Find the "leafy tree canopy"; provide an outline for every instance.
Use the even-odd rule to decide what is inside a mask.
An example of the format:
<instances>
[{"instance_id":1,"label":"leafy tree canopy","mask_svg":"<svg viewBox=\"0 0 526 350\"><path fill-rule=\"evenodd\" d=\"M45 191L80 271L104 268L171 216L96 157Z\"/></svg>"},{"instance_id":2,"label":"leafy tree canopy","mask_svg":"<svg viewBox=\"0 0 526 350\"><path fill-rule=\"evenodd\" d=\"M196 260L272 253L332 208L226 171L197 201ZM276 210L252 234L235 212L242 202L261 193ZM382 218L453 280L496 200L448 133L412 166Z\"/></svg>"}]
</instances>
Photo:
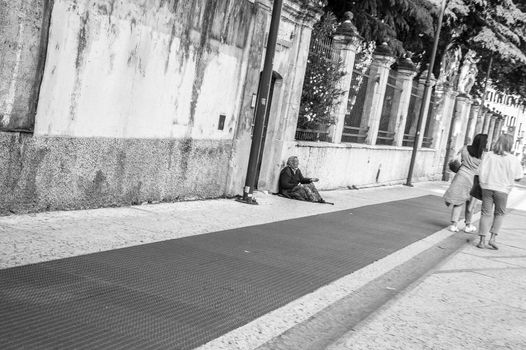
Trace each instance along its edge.
<instances>
[{"instance_id":1,"label":"leafy tree canopy","mask_svg":"<svg viewBox=\"0 0 526 350\"><path fill-rule=\"evenodd\" d=\"M501 91L512 94L518 94L526 98L526 44L526 0L446 0L446 7L437 56L437 63L444 54L447 48L461 48L464 54L470 49L476 52L480 60L478 64L479 72L475 86L471 93L480 94L491 56L493 60L490 78L494 86ZM365 40L378 42L387 41L397 55L403 55L409 52L415 53L413 60L417 63L421 62L425 63L429 62L441 0L328 0L327 9L333 12L341 19L345 11L351 11L354 15L354 22L358 30ZM439 72L440 66L436 64L434 71L436 76Z\"/></svg>"},{"instance_id":2,"label":"leafy tree canopy","mask_svg":"<svg viewBox=\"0 0 526 350\"><path fill-rule=\"evenodd\" d=\"M354 15L354 24L366 41L387 42L397 55L403 55L408 51L419 54L425 51L429 43L433 38L435 30L434 25L434 19L437 14L437 7L429 0L329 0L327 7L341 19L345 11L351 11ZM417 55L416 60L422 55Z\"/></svg>"},{"instance_id":3,"label":"leafy tree canopy","mask_svg":"<svg viewBox=\"0 0 526 350\"><path fill-rule=\"evenodd\" d=\"M440 48L442 53L449 43L454 47L460 47L464 53L470 49L475 51L480 59L478 66L479 70L478 81L474 89L474 94L480 94L483 86L482 81L485 77L491 58L493 61L490 78L495 87L504 92L521 94L523 89L522 82L515 76L518 72L525 71L521 68L526 64L526 13L522 11L525 7L524 0L447 0L443 32L441 36Z\"/></svg>"}]
</instances>

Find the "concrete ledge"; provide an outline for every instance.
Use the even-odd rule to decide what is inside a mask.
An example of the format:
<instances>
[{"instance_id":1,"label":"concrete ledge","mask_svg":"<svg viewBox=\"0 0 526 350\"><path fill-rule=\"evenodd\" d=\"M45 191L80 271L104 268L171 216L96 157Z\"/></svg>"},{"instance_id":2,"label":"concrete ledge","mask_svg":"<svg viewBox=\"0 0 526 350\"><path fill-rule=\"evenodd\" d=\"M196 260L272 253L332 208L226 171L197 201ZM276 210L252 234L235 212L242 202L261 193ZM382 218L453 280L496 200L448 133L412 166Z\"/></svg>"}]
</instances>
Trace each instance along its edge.
<instances>
[{"instance_id":1,"label":"concrete ledge","mask_svg":"<svg viewBox=\"0 0 526 350\"><path fill-rule=\"evenodd\" d=\"M0 132L0 214L19 213L53 210L79 209L138 204L145 202L172 201L187 199L214 198L224 195L232 141L179 139L143 139L87 138L34 136L15 133Z\"/></svg>"},{"instance_id":2,"label":"concrete ledge","mask_svg":"<svg viewBox=\"0 0 526 350\"><path fill-rule=\"evenodd\" d=\"M295 141L296 147L302 147L325 148L353 149L362 149L383 150L404 151L408 152L412 152L412 147L399 146L379 145L371 145L359 143L334 143L326 142L304 141ZM437 150L428 148L420 148L417 152L431 152L433 153Z\"/></svg>"}]
</instances>

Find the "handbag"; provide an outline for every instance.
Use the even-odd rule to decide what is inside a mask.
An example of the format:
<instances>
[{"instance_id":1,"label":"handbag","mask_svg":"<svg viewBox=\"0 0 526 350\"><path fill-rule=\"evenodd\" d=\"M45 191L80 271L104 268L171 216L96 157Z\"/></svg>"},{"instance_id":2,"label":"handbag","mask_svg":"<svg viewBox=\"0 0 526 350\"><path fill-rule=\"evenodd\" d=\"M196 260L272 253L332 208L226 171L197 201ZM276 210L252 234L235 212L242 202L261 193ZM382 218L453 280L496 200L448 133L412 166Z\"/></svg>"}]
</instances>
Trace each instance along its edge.
<instances>
[{"instance_id":1,"label":"handbag","mask_svg":"<svg viewBox=\"0 0 526 350\"><path fill-rule=\"evenodd\" d=\"M457 159L452 159L454 160L450 160L448 164L450 171L454 172L452 173L457 173L461 166L461 162Z\"/></svg>"},{"instance_id":2,"label":"handbag","mask_svg":"<svg viewBox=\"0 0 526 350\"><path fill-rule=\"evenodd\" d=\"M470 193L471 196L480 200L482 200L482 188L481 188L478 175L475 175L473 185L471 190Z\"/></svg>"}]
</instances>

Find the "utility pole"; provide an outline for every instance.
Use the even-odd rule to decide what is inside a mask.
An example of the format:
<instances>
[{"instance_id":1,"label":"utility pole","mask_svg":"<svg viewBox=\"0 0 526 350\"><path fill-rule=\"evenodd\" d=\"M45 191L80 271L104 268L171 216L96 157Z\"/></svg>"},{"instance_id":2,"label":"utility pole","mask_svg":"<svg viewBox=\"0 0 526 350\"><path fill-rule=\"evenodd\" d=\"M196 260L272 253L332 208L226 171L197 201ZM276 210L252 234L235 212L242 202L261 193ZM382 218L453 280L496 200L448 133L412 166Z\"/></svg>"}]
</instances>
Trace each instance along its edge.
<instances>
[{"instance_id":1,"label":"utility pole","mask_svg":"<svg viewBox=\"0 0 526 350\"><path fill-rule=\"evenodd\" d=\"M428 72L424 87L423 99L420 108L417 124L413 147L407 180L406 184L404 185L412 187L412 179L415 162L418 148L420 141L421 134L420 130L423 122L426 105L430 91L429 87L431 85L430 81L432 76L439 39L441 30L442 22L446 4L446 0L442 0L441 6L441 10L439 16L437 30L435 34L433 50L432 51L430 64L428 68Z\"/></svg>"},{"instance_id":2,"label":"utility pole","mask_svg":"<svg viewBox=\"0 0 526 350\"><path fill-rule=\"evenodd\" d=\"M258 89L259 93L255 111L253 132L247 174L243 194L243 198L239 201L249 204L258 204L253 197L253 192L255 184L255 180L259 155L261 151L261 144L263 133L264 121L267 110L273 66L273 63L277 40L283 0L274 0L265 57L263 71L260 78Z\"/></svg>"}]
</instances>

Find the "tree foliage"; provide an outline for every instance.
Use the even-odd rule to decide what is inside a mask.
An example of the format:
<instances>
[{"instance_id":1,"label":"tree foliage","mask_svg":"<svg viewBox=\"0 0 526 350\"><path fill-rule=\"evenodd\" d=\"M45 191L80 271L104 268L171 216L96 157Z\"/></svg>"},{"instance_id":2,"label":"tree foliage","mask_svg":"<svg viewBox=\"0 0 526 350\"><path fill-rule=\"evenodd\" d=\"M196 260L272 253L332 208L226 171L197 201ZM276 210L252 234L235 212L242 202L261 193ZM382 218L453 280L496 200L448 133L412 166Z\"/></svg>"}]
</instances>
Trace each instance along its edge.
<instances>
[{"instance_id":1,"label":"tree foliage","mask_svg":"<svg viewBox=\"0 0 526 350\"><path fill-rule=\"evenodd\" d=\"M493 63L490 77L492 84L500 90L509 93L519 93L525 97L522 79L516 79L525 71L523 67L526 65L526 14L521 10L525 8L523 1L501 0L449 0L446 8L443 34L441 36L441 45L442 53L447 44L453 44L453 47L460 47L464 53L470 49L475 51L480 59L478 66L479 70L478 81L473 92L480 94L483 80L488 69L489 61L493 57Z\"/></svg>"},{"instance_id":2,"label":"tree foliage","mask_svg":"<svg viewBox=\"0 0 526 350\"><path fill-rule=\"evenodd\" d=\"M298 122L298 127L305 129L316 129L333 124L335 121L333 111L334 102L342 95L343 91L339 87L339 80L344 76L343 66L341 62L332 58L333 53L330 47L330 38L337 26L337 21L335 16L329 12L322 17L321 21L316 24L313 30L306 70L304 83L302 92Z\"/></svg>"},{"instance_id":3,"label":"tree foliage","mask_svg":"<svg viewBox=\"0 0 526 350\"><path fill-rule=\"evenodd\" d=\"M357 28L366 41L387 42L398 56L404 55L409 51L416 54L414 59L418 60L423 57L423 53L429 51L429 45L433 38L435 30L435 20L437 13L437 7L429 0L328 0L328 8L336 14L338 18L342 18L344 11L351 11L354 15L354 21Z\"/></svg>"},{"instance_id":4,"label":"tree foliage","mask_svg":"<svg viewBox=\"0 0 526 350\"><path fill-rule=\"evenodd\" d=\"M494 86L507 93L517 93L526 98L524 83L526 76L526 0L447 0L447 4L438 48L437 61L444 55L446 48L461 48L464 54L470 49L475 51L480 59L478 66L479 72L473 93L480 92L490 58L493 56L493 66L491 79ZM338 18L342 18L345 11L353 12L355 25L365 40L378 42L387 41L397 55L405 55L408 51L414 53L413 61L425 63L429 62L441 0L329 0L327 8L334 12ZM438 64L433 68L436 76L439 72L440 68Z\"/></svg>"}]
</instances>

